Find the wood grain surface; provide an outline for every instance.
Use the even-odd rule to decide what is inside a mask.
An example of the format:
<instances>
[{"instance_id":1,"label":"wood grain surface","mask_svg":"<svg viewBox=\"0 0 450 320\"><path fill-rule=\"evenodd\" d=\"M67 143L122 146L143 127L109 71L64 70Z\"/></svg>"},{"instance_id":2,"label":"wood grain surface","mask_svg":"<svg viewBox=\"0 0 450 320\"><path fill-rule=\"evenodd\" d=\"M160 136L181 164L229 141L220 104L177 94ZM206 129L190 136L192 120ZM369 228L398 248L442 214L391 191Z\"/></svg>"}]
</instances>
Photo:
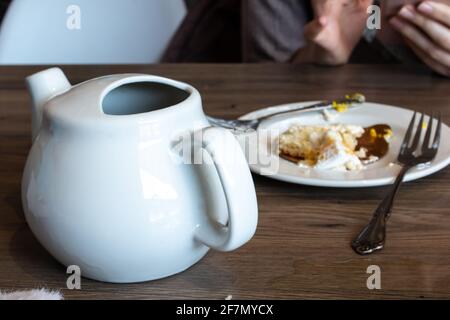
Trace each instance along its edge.
<instances>
[{"instance_id":1,"label":"wood grain surface","mask_svg":"<svg viewBox=\"0 0 450 320\"><path fill-rule=\"evenodd\" d=\"M384 298L450 298L450 168L420 180L405 184L398 197L394 212L389 222L387 246L383 251L366 257L357 256L348 245L352 238L367 221L386 190L382 187L361 189L332 189L295 185L254 176L259 204L259 223L257 233L249 243L233 253L211 252L200 262L183 273L157 281L135 284L109 284L83 279L81 290L67 290L66 285L67 271L43 249L33 236L24 219L20 197L21 176L30 143L30 120L29 97L24 85L24 77L44 67L0 67L0 290L10 290L43 287L62 290L66 299L179 299L183 298L222 299L230 295L235 299L293 299L316 298L322 299L341 298L363 299ZM215 116L233 118L258 108L291 102L338 97L348 92L363 92L370 101L396 105L418 110L438 110L442 112L444 121L450 124L450 81L423 71L410 70L395 66L348 65L340 68L327 68L278 64L230 65L183 64L177 65L125 66L75 66L63 67L71 82L75 83L106 74L132 72L156 74L173 78L193 84L202 94L205 112ZM369 290L366 286L367 275L366 270L369 265L378 265L381 269L381 290Z\"/></svg>"}]
</instances>

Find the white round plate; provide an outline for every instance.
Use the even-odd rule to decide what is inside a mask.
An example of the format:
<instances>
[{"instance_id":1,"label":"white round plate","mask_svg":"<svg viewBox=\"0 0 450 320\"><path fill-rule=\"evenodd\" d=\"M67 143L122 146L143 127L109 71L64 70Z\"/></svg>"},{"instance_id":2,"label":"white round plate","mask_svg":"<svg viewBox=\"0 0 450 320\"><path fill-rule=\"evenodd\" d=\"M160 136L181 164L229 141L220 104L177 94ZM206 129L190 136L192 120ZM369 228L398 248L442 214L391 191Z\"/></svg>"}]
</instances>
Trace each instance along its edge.
<instances>
[{"instance_id":1,"label":"white round plate","mask_svg":"<svg viewBox=\"0 0 450 320\"><path fill-rule=\"evenodd\" d=\"M365 103L360 107L350 109L346 112L338 114L337 118L332 122L326 121L322 112L313 112L297 114L292 113L287 116L277 116L263 122L256 132L239 135L237 137L246 154L251 170L255 173L275 179L298 184L326 187L368 187L392 184L400 168L396 161L400 146L414 111L397 107L372 103ZM364 170L347 172L318 170L311 168L302 168L293 163L283 159L278 156L277 136L294 124L309 125L324 125L332 123L352 124L366 127L377 124L387 124L391 126L393 133L388 154L377 162L366 166ZM443 124L441 134L441 144L437 155L431 164L411 169L405 178L405 182L425 177L442 169L450 163L450 128ZM288 110L294 107L313 104L317 101L296 103L267 108L254 111L239 118L243 120L255 119L279 111ZM434 120L434 129L438 121ZM428 117L424 118L428 123Z\"/></svg>"}]
</instances>

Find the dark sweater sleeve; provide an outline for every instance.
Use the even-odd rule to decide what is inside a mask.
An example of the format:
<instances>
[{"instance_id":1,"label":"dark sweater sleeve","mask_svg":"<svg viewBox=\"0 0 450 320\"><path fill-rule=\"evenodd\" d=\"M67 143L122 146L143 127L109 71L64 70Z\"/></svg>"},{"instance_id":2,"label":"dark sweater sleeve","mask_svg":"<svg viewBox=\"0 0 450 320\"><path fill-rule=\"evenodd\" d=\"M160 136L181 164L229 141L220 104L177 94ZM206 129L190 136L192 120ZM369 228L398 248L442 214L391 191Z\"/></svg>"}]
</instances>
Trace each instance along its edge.
<instances>
[{"instance_id":1,"label":"dark sweater sleeve","mask_svg":"<svg viewBox=\"0 0 450 320\"><path fill-rule=\"evenodd\" d=\"M1 22L4 15L5 14L10 2L10 0L0 0L0 24L1 26Z\"/></svg>"},{"instance_id":2,"label":"dark sweater sleeve","mask_svg":"<svg viewBox=\"0 0 450 320\"><path fill-rule=\"evenodd\" d=\"M240 8L241 2L247 0L197 0L190 2L188 14L171 40L162 60L164 62L241 62L240 21L241 23L240 13L241 14Z\"/></svg>"},{"instance_id":3,"label":"dark sweater sleeve","mask_svg":"<svg viewBox=\"0 0 450 320\"><path fill-rule=\"evenodd\" d=\"M247 0L242 2L242 53L244 62L257 62L270 61L285 62L289 60L295 52L305 44L303 33L304 26L311 18L310 0Z\"/></svg>"}]
</instances>

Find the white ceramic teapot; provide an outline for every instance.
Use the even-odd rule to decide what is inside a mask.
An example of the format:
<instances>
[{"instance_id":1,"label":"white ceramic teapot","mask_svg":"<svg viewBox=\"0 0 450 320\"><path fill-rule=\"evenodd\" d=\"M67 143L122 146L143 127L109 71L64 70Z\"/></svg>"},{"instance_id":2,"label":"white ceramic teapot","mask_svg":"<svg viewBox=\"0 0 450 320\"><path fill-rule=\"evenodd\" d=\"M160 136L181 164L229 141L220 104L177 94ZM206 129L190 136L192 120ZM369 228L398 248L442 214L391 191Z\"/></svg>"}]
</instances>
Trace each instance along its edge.
<instances>
[{"instance_id":1,"label":"white ceramic teapot","mask_svg":"<svg viewBox=\"0 0 450 320\"><path fill-rule=\"evenodd\" d=\"M27 82L33 100L33 144L27 160L22 183L23 209L28 223L37 238L48 251L65 266L76 265L80 267L82 276L106 282L136 282L162 278L185 270L203 257L211 247L221 251L230 251L246 243L253 236L257 225L257 202L253 183L242 149L229 131L210 127L203 113L200 93L190 85L161 77L131 73L97 78L72 87L60 69L54 68L42 71L27 78ZM203 161L189 163L180 151L180 142L184 149L191 150L194 157L203 156ZM193 137L189 148L184 148L185 140L180 137Z\"/></svg>"}]
</instances>

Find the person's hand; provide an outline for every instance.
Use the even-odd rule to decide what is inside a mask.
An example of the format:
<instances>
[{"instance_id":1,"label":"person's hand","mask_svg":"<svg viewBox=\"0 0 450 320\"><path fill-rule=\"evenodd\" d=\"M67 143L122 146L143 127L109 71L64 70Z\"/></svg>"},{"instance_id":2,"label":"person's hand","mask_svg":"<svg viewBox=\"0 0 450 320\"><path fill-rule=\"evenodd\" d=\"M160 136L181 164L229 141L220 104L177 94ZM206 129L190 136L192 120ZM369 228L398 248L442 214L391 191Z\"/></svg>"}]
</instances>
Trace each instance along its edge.
<instances>
[{"instance_id":1,"label":"person's hand","mask_svg":"<svg viewBox=\"0 0 450 320\"><path fill-rule=\"evenodd\" d=\"M347 62L354 48L360 39L364 30L367 18L367 7L372 4L372 0L311 0L315 16L314 20L307 24L304 31L307 44L304 48L301 48L293 58L293 62L310 62L328 65L339 65Z\"/></svg>"},{"instance_id":2,"label":"person's hand","mask_svg":"<svg viewBox=\"0 0 450 320\"><path fill-rule=\"evenodd\" d=\"M403 36L405 40L419 58L433 70L445 76L450 77L450 4L433 1L423 1L417 8L411 5L404 6L395 17L389 20L393 27Z\"/></svg>"}]
</instances>

